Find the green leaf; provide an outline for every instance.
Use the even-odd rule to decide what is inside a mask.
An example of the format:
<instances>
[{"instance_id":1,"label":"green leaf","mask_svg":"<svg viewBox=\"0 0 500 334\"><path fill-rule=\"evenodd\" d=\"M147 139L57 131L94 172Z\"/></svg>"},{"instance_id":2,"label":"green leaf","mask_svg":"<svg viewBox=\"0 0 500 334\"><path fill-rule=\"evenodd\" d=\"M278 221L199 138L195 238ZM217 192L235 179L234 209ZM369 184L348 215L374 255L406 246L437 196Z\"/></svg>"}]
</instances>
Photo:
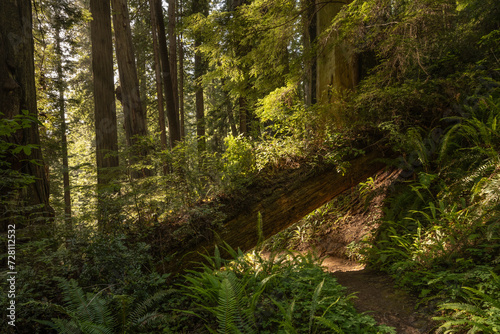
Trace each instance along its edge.
<instances>
[{"instance_id":1,"label":"green leaf","mask_svg":"<svg viewBox=\"0 0 500 334\"><path fill-rule=\"evenodd\" d=\"M24 146L23 149L24 153L29 156L30 154L31 156L31 147L29 146Z\"/></svg>"}]
</instances>

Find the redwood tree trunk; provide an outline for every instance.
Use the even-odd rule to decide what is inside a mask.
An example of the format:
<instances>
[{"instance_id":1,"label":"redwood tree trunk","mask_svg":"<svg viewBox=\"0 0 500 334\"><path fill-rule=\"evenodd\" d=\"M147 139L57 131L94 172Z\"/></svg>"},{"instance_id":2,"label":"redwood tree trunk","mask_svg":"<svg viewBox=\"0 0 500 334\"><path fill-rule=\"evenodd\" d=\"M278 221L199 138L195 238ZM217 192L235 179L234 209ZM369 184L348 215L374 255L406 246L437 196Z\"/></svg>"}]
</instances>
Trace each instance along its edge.
<instances>
[{"instance_id":1,"label":"redwood tree trunk","mask_svg":"<svg viewBox=\"0 0 500 334\"><path fill-rule=\"evenodd\" d=\"M92 64L94 88L95 121L96 135L96 150L98 193L98 220L99 226L103 231L109 227L108 223L111 219L110 214L109 201L106 194L113 191L112 187L114 171L119 165L118 156L117 125L114 90L113 53L112 44L111 17L110 6L109 2L100 0L90 0L90 7L93 18L91 25L92 59Z\"/></svg>"},{"instance_id":2,"label":"redwood tree trunk","mask_svg":"<svg viewBox=\"0 0 500 334\"><path fill-rule=\"evenodd\" d=\"M205 129L204 106L204 97L203 86L201 82L201 78L204 73L204 67L203 60L201 54L197 51L195 51L194 63L195 91L196 120L197 136L198 148L199 154L205 150ZM195 49L199 47L201 44L199 37L195 41Z\"/></svg>"},{"instance_id":3,"label":"redwood tree trunk","mask_svg":"<svg viewBox=\"0 0 500 334\"><path fill-rule=\"evenodd\" d=\"M156 88L158 108L158 112L160 135L161 144L162 150L166 150L167 148L166 125L163 92L162 77L160 58L158 42L156 16L153 7L152 1L150 0L150 5L151 27L153 43L154 63L156 79ZM163 167L163 174L166 175L168 171L166 164Z\"/></svg>"},{"instance_id":4,"label":"redwood tree trunk","mask_svg":"<svg viewBox=\"0 0 500 334\"><path fill-rule=\"evenodd\" d=\"M133 148L130 157L132 165L140 159L145 159L147 155L147 149L144 147L138 147L139 139L147 135L146 116L142 106L140 95L140 89L137 70L128 10L127 0L111 0L113 12L113 24L115 35L115 46L120 80L119 99L121 101L124 114L124 120L125 134L128 146ZM139 171L133 170L131 175L134 179L151 175L151 171L145 168Z\"/></svg>"},{"instance_id":5,"label":"redwood tree trunk","mask_svg":"<svg viewBox=\"0 0 500 334\"><path fill-rule=\"evenodd\" d=\"M169 56L170 70L172 81L172 87L174 95L174 99L175 109L178 114L179 108L178 80L177 71L177 49L176 26L176 0L168 0L168 26L169 48Z\"/></svg>"},{"instance_id":6,"label":"redwood tree trunk","mask_svg":"<svg viewBox=\"0 0 500 334\"><path fill-rule=\"evenodd\" d=\"M204 106L204 94L201 79L206 70L204 59L198 49L202 44L203 37L199 34L196 34L194 38L194 46L195 48L194 65L195 93L196 117L197 132L198 150L200 153L205 150L205 129ZM208 16L208 2L205 0L194 0L192 3L192 13L199 13L205 16Z\"/></svg>"},{"instance_id":7,"label":"redwood tree trunk","mask_svg":"<svg viewBox=\"0 0 500 334\"><path fill-rule=\"evenodd\" d=\"M159 46L160 58L161 63L163 84L165 92L165 96L167 111L167 115L169 130L170 144L172 148L181 140L179 124L179 116L175 106L175 96L173 88L168 51L166 40L166 34L163 16L163 11L160 0L150 0L151 8L154 12L156 19Z\"/></svg>"},{"instance_id":8,"label":"redwood tree trunk","mask_svg":"<svg viewBox=\"0 0 500 334\"><path fill-rule=\"evenodd\" d=\"M180 125L180 134L182 141L185 137L185 127L184 94L184 48L182 40L182 36L181 36L178 44L179 50L179 103Z\"/></svg>"},{"instance_id":9,"label":"redwood tree trunk","mask_svg":"<svg viewBox=\"0 0 500 334\"><path fill-rule=\"evenodd\" d=\"M126 0L111 0L113 12L113 23L115 35L115 40L116 56L118 64L121 93L121 98L124 114L124 120L125 132L128 145L133 146L137 141L137 136L146 136L146 118L142 109L135 57L134 53L128 8Z\"/></svg>"},{"instance_id":10,"label":"redwood tree trunk","mask_svg":"<svg viewBox=\"0 0 500 334\"><path fill-rule=\"evenodd\" d=\"M63 170L64 205L65 217L67 223L71 228L71 202L70 183L69 174L68 151L68 146L66 132L65 105L64 90L65 92L64 77L62 67L62 59L63 55L61 47L61 26L56 22L56 35L55 33L56 41L55 49L57 60L57 87L59 96L58 99L58 104L61 126L60 130L61 132L61 145L63 168Z\"/></svg>"},{"instance_id":11,"label":"redwood tree trunk","mask_svg":"<svg viewBox=\"0 0 500 334\"><path fill-rule=\"evenodd\" d=\"M304 84L305 94L305 102L308 107L316 103L316 78L317 74L316 69L316 56L314 52L314 46L317 35L317 18L315 0L303 0L302 4L304 8L302 20L303 22L304 48L306 55L306 61L305 68L306 76Z\"/></svg>"},{"instance_id":12,"label":"redwood tree trunk","mask_svg":"<svg viewBox=\"0 0 500 334\"><path fill-rule=\"evenodd\" d=\"M181 140L184 140L185 136L185 132L184 97L184 52L183 37L182 32L178 37L178 52L179 60L178 83L178 93L180 124L180 132ZM179 15L178 16L181 21L183 16L183 9L181 0L178 4ZM180 22L182 25L182 21Z\"/></svg>"},{"instance_id":13,"label":"redwood tree trunk","mask_svg":"<svg viewBox=\"0 0 500 334\"><path fill-rule=\"evenodd\" d=\"M35 83L35 74L33 56L33 42L31 12L31 0L5 0L0 2L0 118L11 120L26 112L33 120L29 125L10 134L6 134L0 138L1 158L0 171L4 175L4 171L11 170L34 177L34 182L26 186L27 192L23 194L10 185L7 179L2 178L1 197L6 196L9 202L4 202L0 197L0 217L2 221L0 227L1 231L10 223L21 223L21 219L13 217L12 209L21 217L35 218L40 217L53 217L53 211L49 204L49 183L40 147L40 139L38 131L37 114ZM34 149L14 153L4 146L8 143L24 146L29 145L37 145ZM18 201L12 206L12 200L17 197Z\"/></svg>"},{"instance_id":14,"label":"redwood tree trunk","mask_svg":"<svg viewBox=\"0 0 500 334\"><path fill-rule=\"evenodd\" d=\"M26 112L34 120L38 117L37 112L34 69L34 51L32 31L31 0L2 0L0 6L0 118L10 120ZM2 148L5 142L23 146L36 144L36 148L15 153L8 150L0 152L1 157L0 172L7 170L14 170L33 177L34 182L26 186L28 191L23 196L23 202L15 204L11 209L16 209L22 217L30 216L30 213L37 217L53 217L53 211L49 204L49 183L40 147L40 141L37 121L32 121L29 125L9 135L3 136L0 141ZM9 205L0 200L2 223L0 230L6 228L2 224L17 223L21 223L20 219L9 220L13 217L9 213ZM13 198L17 192L6 182L2 182L1 194ZM19 211L24 205L29 206L23 211Z\"/></svg>"}]
</instances>

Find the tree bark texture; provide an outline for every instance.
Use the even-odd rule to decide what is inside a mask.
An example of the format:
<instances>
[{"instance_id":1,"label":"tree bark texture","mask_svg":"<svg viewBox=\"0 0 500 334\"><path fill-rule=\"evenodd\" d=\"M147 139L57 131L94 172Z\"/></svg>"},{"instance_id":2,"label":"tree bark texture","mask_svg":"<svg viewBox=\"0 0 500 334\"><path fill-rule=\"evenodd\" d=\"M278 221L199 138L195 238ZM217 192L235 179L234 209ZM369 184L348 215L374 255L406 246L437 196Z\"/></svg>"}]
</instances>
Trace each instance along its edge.
<instances>
[{"instance_id":1,"label":"tree bark texture","mask_svg":"<svg viewBox=\"0 0 500 334\"><path fill-rule=\"evenodd\" d=\"M184 140L185 136L185 125L184 90L184 47L182 39L182 34L179 38L178 46L179 50L179 104L180 126L180 132L181 140Z\"/></svg>"},{"instance_id":2,"label":"tree bark texture","mask_svg":"<svg viewBox=\"0 0 500 334\"><path fill-rule=\"evenodd\" d=\"M195 51L195 62L194 67L195 88L196 122L197 135L198 149L199 153L204 152L206 144L205 141L205 128L204 105L204 93L203 86L201 82L201 78L204 73L204 67L203 60L201 54L197 51ZM195 41L195 49L201 46L201 42L198 37Z\"/></svg>"},{"instance_id":3,"label":"tree bark texture","mask_svg":"<svg viewBox=\"0 0 500 334\"><path fill-rule=\"evenodd\" d=\"M174 95L174 99L175 109L178 114L179 108L179 95L178 91L177 58L177 46L176 23L176 0L168 0L168 13L167 11L168 19L169 57L170 70L172 81L172 87Z\"/></svg>"},{"instance_id":4,"label":"tree bark texture","mask_svg":"<svg viewBox=\"0 0 500 334\"><path fill-rule=\"evenodd\" d=\"M66 221L70 227L71 225L71 218L72 214L71 209L71 197L69 173L68 150L68 146L66 132L65 103L65 99L64 95L65 89L63 69L63 55L61 47L61 29L60 25L56 23L56 35L55 33L56 41L55 49L57 60L57 87L59 96L58 97L58 104L61 126L60 130L61 132L61 145L63 168L64 208Z\"/></svg>"},{"instance_id":5,"label":"tree bark texture","mask_svg":"<svg viewBox=\"0 0 500 334\"><path fill-rule=\"evenodd\" d=\"M329 40L323 41L323 44L318 46L317 57L316 82L317 89L316 90L317 101L325 103L332 103L336 95L332 92L339 92L345 90L354 90L359 81L359 58L351 46L345 44L335 45L335 37L334 33ZM326 27L331 24L332 19L336 16L343 6L351 2L351 0L345 0L345 3L329 3L323 6L317 13L317 35L326 30ZM338 114L333 114L335 120L340 128L346 121Z\"/></svg>"},{"instance_id":6,"label":"tree bark texture","mask_svg":"<svg viewBox=\"0 0 500 334\"><path fill-rule=\"evenodd\" d=\"M161 66L162 70L163 85L165 92L165 98L167 110L167 115L169 131L170 144L172 148L179 142L181 138L180 133L178 112L175 107L175 100L168 52L165 27L163 16L163 11L160 0L149 0L156 19L159 46Z\"/></svg>"},{"instance_id":7,"label":"tree bark texture","mask_svg":"<svg viewBox=\"0 0 500 334\"><path fill-rule=\"evenodd\" d=\"M113 24L115 35L115 40L116 56L118 64L121 93L121 102L123 107L125 132L128 145L131 146L135 145L137 141L137 136L146 136L146 118L141 104L140 93L135 56L133 46L127 2L126 0L111 0L113 12Z\"/></svg>"},{"instance_id":8,"label":"tree bark texture","mask_svg":"<svg viewBox=\"0 0 500 334\"><path fill-rule=\"evenodd\" d=\"M304 0L302 1L304 9L303 15L304 43L304 49L307 56L306 58L305 71L306 76L305 81L305 100L307 107L315 104L317 99L316 92L317 61L314 53L315 47L314 48L317 36L317 19L316 0Z\"/></svg>"},{"instance_id":9,"label":"tree bark texture","mask_svg":"<svg viewBox=\"0 0 500 334\"><path fill-rule=\"evenodd\" d=\"M176 239L174 231L181 223L174 221L168 222L155 231L154 240L149 241L158 253L163 255L176 253L171 261L164 262L158 267L167 272L176 272L193 266L192 261L201 261L200 252L212 255L216 244L221 245L223 241L227 243L232 247L247 251L256 246L258 241L257 220L258 214L262 214L262 230L264 238L266 239L292 225L311 212L345 191L350 189L385 167L385 163L376 160L384 155L384 150L371 151L365 155L351 160L349 169L343 174L338 172L334 166L324 166L313 172L309 166L293 170L284 170L271 179L261 179L246 189L246 194L233 198L224 198L214 201L220 210L217 214L209 210L209 216L198 216L192 219L189 224L199 229L195 235L187 236ZM220 222L214 227L213 222L217 217L222 217ZM186 224L184 215L181 220ZM201 212L205 209L201 208L196 212ZM207 226L204 230L201 226Z\"/></svg>"},{"instance_id":10,"label":"tree bark texture","mask_svg":"<svg viewBox=\"0 0 500 334\"><path fill-rule=\"evenodd\" d=\"M203 38L198 32L194 38L195 55L194 58L194 70L196 109L196 119L197 133L198 151L200 152L204 151L206 146L205 139L206 132L205 131L204 102L204 95L203 86L201 80L202 77L205 73L206 69L206 65L201 53L200 53L198 49L203 43ZM207 0L194 0L192 3L192 12L201 14L204 16L208 16L209 7Z\"/></svg>"},{"instance_id":11,"label":"tree bark texture","mask_svg":"<svg viewBox=\"0 0 500 334\"><path fill-rule=\"evenodd\" d=\"M162 76L160 58L159 48L158 44L157 27L156 17L155 12L153 9L153 1L150 1L151 28L152 33L153 45L154 61L157 95L158 111L159 119L160 137L161 141L162 149L167 149L166 125L163 93Z\"/></svg>"},{"instance_id":12,"label":"tree bark texture","mask_svg":"<svg viewBox=\"0 0 500 334\"><path fill-rule=\"evenodd\" d=\"M10 120L26 111L34 119L38 117L36 98L34 64L34 50L32 30L32 23L31 0L2 0L0 4L0 106L1 118ZM11 165L2 167L17 171L34 177L34 183L27 186L27 193L23 195L24 205L37 207L21 214L26 216L30 213L39 217L53 217L53 211L49 204L49 183L40 147L38 123L33 121L30 126L19 130L8 137L0 138L6 142L23 146L31 144L37 146L28 154L22 151L16 154L5 152L4 163ZM2 223L0 229L4 228L3 224L9 224L9 210L1 202L2 210L1 218L5 218ZM0 191L1 195L10 194L12 190L7 185Z\"/></svg>"},{"instance_id":13,"label":"tree bark texture","mask_svg":"<svg viewBox=\"0 0 500 334\"><path fill-rule=\"evenodd\" d=\"M109 217L109 211L105 194L108 187L112 184L114 177L115 169L119 166L118 153L117 124L114 88L113 55L111 23L111 14L109 2L100 0L90 0L90 7L93 18L91 24L92 62L92 66L94 89L94 105L96 140L96 154L98 186L98 219L100 228L105 230Z\"/></svg>"}]
</instances>

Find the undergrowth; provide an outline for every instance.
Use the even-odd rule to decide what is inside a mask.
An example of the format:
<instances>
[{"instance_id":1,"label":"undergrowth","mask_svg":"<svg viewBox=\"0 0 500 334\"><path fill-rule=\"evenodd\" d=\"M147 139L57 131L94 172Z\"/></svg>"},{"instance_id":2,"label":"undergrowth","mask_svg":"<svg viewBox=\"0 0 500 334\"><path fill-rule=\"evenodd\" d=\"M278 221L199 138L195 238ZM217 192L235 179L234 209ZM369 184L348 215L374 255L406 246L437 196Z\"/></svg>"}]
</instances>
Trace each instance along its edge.
<instances>
[{"instance_id":1,"label":"undergrowth","mask_svg":"<svg viewBox=\"0 0 500 334\"><path fill-rule=\"evenodd\" d=\"M345 289L337 283L334 277L323 271L318 261L311 254L305 255L271 253L267 259L257 252L245 254L227 247L232 259L228 261L221 259L218 249L213 257L206 256L208 264L202 265L201 271L191 271L185 278L186 282L180 286L182 294L190 297L191 301L188 308L180 311L194 317L198 317L208 333L215 333L395 333L392 328L385 326L377 326L375 320L369 316L357 313L350 301L354 296L345 294Z\"/></svg>"},{"instance_id":2,"label":"undergrowth","mask_svg":"<svg viewBox=\"0 0 500 334\"><path fill-rule=\"evenodd\" d=\"M421 304L436 310L435 320L441 321L440 330L445 333L458 332L498 332L500 328L500 319L498 315L498 301L500 297L500 288L498 277L500 270L500 198L498 191L500 176L500 128L496 126L500 115L500 99L497 91L491 96L470 98L463 108L463 116L449 117L442 121L450 125L437 140L431 140L432 130L427 134L421 129L410 130L405 138L408 147L406 151L414 151L419 163L411 166L410 178L399 184L388 202L384 219L369 257L371 265L382 269L393 275L400 286L406 287L419 296ZM435 148L428 144L435 143Z\"/></svg>"}]
</instances>

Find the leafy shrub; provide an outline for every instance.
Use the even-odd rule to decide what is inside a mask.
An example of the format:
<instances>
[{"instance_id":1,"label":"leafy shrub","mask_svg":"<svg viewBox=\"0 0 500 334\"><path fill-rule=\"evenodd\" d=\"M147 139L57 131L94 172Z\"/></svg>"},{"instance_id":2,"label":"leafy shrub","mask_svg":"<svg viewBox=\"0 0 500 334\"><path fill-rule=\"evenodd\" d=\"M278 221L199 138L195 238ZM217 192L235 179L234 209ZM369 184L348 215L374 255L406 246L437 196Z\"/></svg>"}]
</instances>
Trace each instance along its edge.
<instances>
[{"instance_id":1,"label":"leafy shrub","mask_svg":"<svg viewBox=\"0 0 500 334\"><path fill-rule=\"evenodd\" d=\"M255 169L255 159L251 142L246 138L242 136L237 137L229 136L225 138L226 151L225 151L222 156L224 163L224 172L222 177L223 181L227 178L226 184L230 183L238 184L245 181Z\"/></svg>"}]
</instances>

